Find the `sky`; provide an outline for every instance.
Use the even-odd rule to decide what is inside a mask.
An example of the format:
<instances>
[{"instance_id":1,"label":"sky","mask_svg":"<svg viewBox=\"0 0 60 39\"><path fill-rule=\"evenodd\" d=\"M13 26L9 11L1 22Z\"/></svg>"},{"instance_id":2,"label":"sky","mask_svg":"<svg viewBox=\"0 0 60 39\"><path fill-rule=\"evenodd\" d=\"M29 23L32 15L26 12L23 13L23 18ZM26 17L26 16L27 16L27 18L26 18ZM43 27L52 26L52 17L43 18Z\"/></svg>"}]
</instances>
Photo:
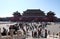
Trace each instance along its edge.
<instances>
[{"instance_id":1,"label":"sky","mask_svg":"<svg viewBox=\"0 0 60 39\"><path fill-rule=\"evenodd\" d=\"M13 12L17 11L21 13L22 15L23 11L24 11L28 9L40 9L46 13L49 11L51 11L55 12L56 16L60 18L60 14L59 16L60 12L60 0L0 0L0 17L9 17L13 16L13 14L12 16Z\"/></svg>"}]
</instances>

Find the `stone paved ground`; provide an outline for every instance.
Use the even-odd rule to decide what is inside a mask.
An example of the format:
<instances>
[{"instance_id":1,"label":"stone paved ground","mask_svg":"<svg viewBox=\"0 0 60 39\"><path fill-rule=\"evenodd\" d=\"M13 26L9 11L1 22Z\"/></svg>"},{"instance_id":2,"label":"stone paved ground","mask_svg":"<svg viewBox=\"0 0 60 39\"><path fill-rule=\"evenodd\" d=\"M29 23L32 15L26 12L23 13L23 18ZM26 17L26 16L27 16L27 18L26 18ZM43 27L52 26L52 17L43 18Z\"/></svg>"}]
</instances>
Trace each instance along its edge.
<instances>
[{"instance_id":1,"label":"stone paved ground","mask_svg":"<svg viewBox=\"0 0 60 39\"><path fill-rule=\"evenodd\" d=\"M28 39L48 39L46 38L36 38L28 37L30 38L25 38Z\"/></svg>"},{"instance_id":2,"label":"stone paved ground","mask_svg":"<svg viewBox=\"0 0 60 39\"><path fill-rule=\"evenodd\" d=\"M54 38L53 35L51 35L49 36L48 34L47 38L35 38L29 37L25 39L59 39L59 36L54 35Z\"/></svg>"},{"instance_id":3,"label":"stone paved ground","mask_svg":"<svg viewBox=\"0 0 60 39\"><path fill-rule=\"evenodd\" d=\"M58 38L25 38L28 39L60 39Z\"/></svg>"}]
</instances>

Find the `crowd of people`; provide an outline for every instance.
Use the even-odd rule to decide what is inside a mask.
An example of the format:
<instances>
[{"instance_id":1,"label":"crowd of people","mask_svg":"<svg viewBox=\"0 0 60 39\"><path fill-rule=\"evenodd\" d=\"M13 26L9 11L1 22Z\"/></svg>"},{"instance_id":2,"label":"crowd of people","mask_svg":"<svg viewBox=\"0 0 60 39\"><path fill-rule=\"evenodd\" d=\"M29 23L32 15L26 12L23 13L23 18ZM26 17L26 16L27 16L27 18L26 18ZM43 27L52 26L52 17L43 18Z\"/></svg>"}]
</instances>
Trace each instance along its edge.
<instances>
[{"instance_id":1,"label":"crowd of people","mask_svg":"<svg viewBox=\"0 0 60 39\"><path fill-rule=\"evenodd\" d=\"M31 31L32 35L31 33L32 37L38 37L47 38L48 32L48 30L44 28L48 25L46 23L44 24L45 23L41 24L43 23L38 23L38 25L32 23L32 25L29 25L29 23L18 23L20 24L10 25L9 30L14 29L16 31L13 32L15 35L18 30L22 30L24 35L25 35L30 32L28 31ZM3 30L2 34L3 36L6 35L7 31L3 26ZM9 35L10 35L9 31L8 34Z\"/></svg>"}]
</instances>

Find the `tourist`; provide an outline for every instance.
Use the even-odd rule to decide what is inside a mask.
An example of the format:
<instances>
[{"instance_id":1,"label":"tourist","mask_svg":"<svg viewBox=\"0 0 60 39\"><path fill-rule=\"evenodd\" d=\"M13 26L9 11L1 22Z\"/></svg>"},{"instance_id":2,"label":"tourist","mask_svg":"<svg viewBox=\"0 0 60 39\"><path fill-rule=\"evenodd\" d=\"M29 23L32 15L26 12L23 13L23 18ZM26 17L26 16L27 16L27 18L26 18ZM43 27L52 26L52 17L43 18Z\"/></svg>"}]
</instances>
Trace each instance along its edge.
<instances>
[{"instance_id":1,"label":"tourist","mask_svg":"<svg viewBox=\"0 0 60 39\"><path fill-rule=\"evenodd\" d=\"M34 33L34 37L37 37L37 31L35 29Z\"/></svg>"},{"instance_id":2,"label":"tourist","mask_svg":"<svg viewBox=\"0 0 60 39\"><path fill-rule=\"evenodd\" d=\"M23 28L23 24L20 23L19 26L21 29Z\"/></svg>"},{"instance_id":3,"label":"tourist","mask_svg":"<svg viewBox=\"0 0 60 39\"><path fill-rule=\"evenodd\" d=\"M3 30L2 35L5 36L7 32L7 31L3 26Z\"/></svg>"},{"instance_id":4,"label":"tourist","mask_svg":"<svg viewBox=\"0 0 60 39\"><path fill-rule=\"evenodd\" d=\"M50 35L50 30L48 30L48 35Z\"/></svg>"},{"instance_id":5,"label":"tourist","mask_svg":"<svg viewBox=\"0 0 60 39\"><path fill-rule=\"evenodd\" d=\"M47 38L47 29L45 29L45 38Z\"/></svg>"},{"instance_id":6,"label":"tourist","mask_svg":"<svg viewBox=\"0 0 60 39\"><path fill-rule=\"evenodd\" d=\"M38 37L42 36L41 35L42 28L41 30L41 27L38 31Z\"/></svg>"}]
</instances>

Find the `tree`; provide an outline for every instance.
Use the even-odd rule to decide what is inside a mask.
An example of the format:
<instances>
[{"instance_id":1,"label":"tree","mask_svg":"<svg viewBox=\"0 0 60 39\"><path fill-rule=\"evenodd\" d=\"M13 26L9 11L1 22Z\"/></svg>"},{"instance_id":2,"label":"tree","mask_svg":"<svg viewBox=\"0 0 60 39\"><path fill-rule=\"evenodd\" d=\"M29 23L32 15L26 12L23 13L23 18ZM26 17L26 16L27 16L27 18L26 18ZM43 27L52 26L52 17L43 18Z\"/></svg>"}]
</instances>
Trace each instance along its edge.
<instances>
[{"instance_id":1,"label":"tree","mask_svg":"<svg viewBox=\"0 0 60 39\"><path fill-rule=\"evenodd\" d=\"M55 21L56 17L55 18L55 13L51 11L50 10L47 14L47 16L50 22L51 22Z\"/></svg>"},{"instance_id":2,"label":"tree","mask_svg":"<svg viewBox=\"0 0 60 39\"><path fill-rule=\"evenodd\" d=\"M13 16L15 16L11 18L11 21L20 21L21 14L17 11L13 13Z\"/></svg>"},{"instance_id":3,"label":"tree","mask_svg":"<svg viewBox=\"0 0 60 39\"><path fill-rule=\"evenodd\" d=\"M17 11L13 13L13 16L16 17L20 17L22 15Z\"/></svg>"},{"instance_id":4,"label":"tree","mask_svg":"<svg viewBox=\"0 0 60 39\"><path fill-rule=\"evenodd\" d=\"M47 13L48 18L49 17L54 17L55 16L54 12L50 11Z\"/></svg>"}]
</instances>

